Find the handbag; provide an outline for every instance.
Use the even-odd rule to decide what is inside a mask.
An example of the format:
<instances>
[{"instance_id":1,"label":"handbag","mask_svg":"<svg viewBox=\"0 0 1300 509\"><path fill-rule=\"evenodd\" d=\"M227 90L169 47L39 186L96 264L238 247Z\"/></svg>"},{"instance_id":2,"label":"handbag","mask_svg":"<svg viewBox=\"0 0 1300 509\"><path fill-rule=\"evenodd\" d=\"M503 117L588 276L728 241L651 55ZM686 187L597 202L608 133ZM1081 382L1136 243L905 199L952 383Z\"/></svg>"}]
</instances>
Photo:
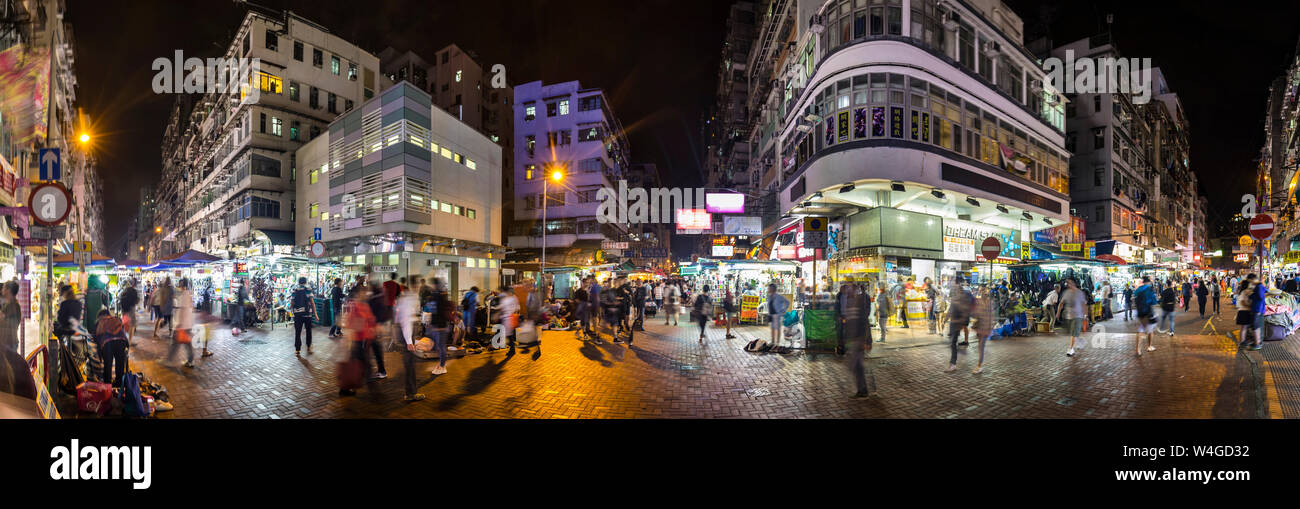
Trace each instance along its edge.
<instances>
[{"instance_id":1,"label":"handbag","mask_svg":"<svg viewBox=\"0 0 1300 509\"><path fill-rule=\"evenodd\" d=\"M363 369L362 361L351 356L347 360L343 361L338 364L338 372L337 376L340 389L348 390L362 387Z\"/></svg>"},{"instance_id":2,"label":"handbag","mask_svg":"<svg viewBox=\"0 0 1300 509\"><path fill-rule=\"evenodd\" d=\"M177 329L175 336L175 343L180 344L190 344L192 341L192 337L190 331L186 329Z\"/></svg>"}]
</instances>

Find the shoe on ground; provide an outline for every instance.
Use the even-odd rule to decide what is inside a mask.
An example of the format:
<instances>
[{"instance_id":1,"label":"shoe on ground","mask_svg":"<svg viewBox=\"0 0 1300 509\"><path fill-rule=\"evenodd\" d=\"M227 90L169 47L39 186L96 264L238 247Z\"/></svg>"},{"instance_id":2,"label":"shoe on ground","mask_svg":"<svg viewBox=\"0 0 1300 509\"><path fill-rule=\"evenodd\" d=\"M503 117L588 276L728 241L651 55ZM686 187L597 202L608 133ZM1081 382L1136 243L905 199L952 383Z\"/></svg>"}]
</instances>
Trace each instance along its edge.
<instances>
[{"instance_id":1,"label":"shoe on ground","mask_svg":"<svg viewBox=\"0 0 1300 509\"><path fill-rule=\"evenodd\" d=\"M1262 349L1262 344L1254 344L1250 346L1249 345L1248 350L1257 351Z\"/></svg>"},{"instance_id":2,"label":"shoe on ground","mask_svg":"<svg viewBox=\"0 0 1300 509\"><path fill-rule=\"evenodd\" d=\"M454 346L449 346L446 348L450 351L458 351L459 349L458 347Z\"/></svg>"},{"instance_id":3,"label":"shoe on ground","mask_svg":"<svg viewBox=\"0 0 1300 509\"><path fill-rule=\"evenodd\" d=\"M310 355L314 352L310 346L307 349L307 353Z\"/></svg>"},{"instance_id":4,"label":"shoe on ground","mask_svg":"<svg viewBox=\"0 0 1300 509\"><path fill-rule=\"evenodd\" d=\"M431 374L435 375L439 375L447 373L445 366L437 366L431 370Z\"/></svg>"},{"instance_id":5,"label":"shoe on ground","mask_svg":"<svg viewBox=\"0 0 1300 509\"><path fill-rule=\"evenodd\" d=\"M373 379L384 379L387 377L386 373L377 373L373 375L370 377Z\"/></svg>"},{"instance_id":6,"label":"shoe on ground","mask_svg":"<svg viewBox=\"0 0 1300 509\"><path fill-rule=\"evenodd\" d=\"M1148 352L1152 352L1156 350L1156 349L1153 345L1149 345L1147 349Z\"/></svg>"},{"instance_id":7,"label":"shoe on ground","mask_svg":"<svg viewBox=\"0 0 1300 509\"><path fill-rule=\"evenodd\" d=\"M1067 351L1066 355L1071 357L1075 355L1075 349L1072 348Z\"/></svg>"},{"instance_id":8,"label":"shoe on ground","mask_svg":"<svg viewBox=\"0 0 1300 509\"><path fill-rule=\"evenodd\" d=\"M174 406L170 403L166 401L155 401L155 412L162 412L174 410Z\"/></svg>"},{"instance_id":9,"label":"shoe on ground","mask_svg":"<svg viewBox=\"0 0 1300 509\"><path fill-rule=\"evenodd\" d=\"M969 342L965 340L962 341L956 344L958 344L958 346L968 346L969 344Z\"/></svg>"},{"instance_id":10,"label":"shoe on ground","mask_svg":"<svg viewBox=\"0 0 1300 509\"><path fill-rule=\"evenodd\" d=\"M734 339L737 337L731 334L728 334L724 337L727 339Z\"/></svg>"},{"instance_id":11,"label":"shoe on ground","mask_svg":"<svg viewBox=\"0 0 1300 509\"><path fill-rule=\"evenodd\" d=\"M950 364L950 366L944 371L947 372L952 372L956 371L957 368L955 364Z\"/></svg>"},{"instance_id":12,"label":"shoe on ground","mask_svg":"<svg viewBox=\"0 0 1300 509\"><path fill-rule=\"evenodd\" d=\"M418 393L413 395L404 397L404 400L408 402L420 401L426 399L425 395L421 393Z\"/></svg>"},{"instance_id":13,"label":"shoe on ground","mask_svg":"<svg viewBox=\"0 0 1300 509\"><path fill-rule=\"evenodd\" d=\"M209 357L213 355L213 352L209 351L205 351L200 355L203 357Z\"/></svg>"},{"instance_id":14,"label":"shoe on ground","mask_svg":"<svg viewBox=\"0 0 1300 509\"><path fill-rule=\"evenodd\" d=\"M880 343L886 342L886 340L884 339L880 339L875 342Z\"/></svg>"},{"instance_id":15,"label":"shoe on ground","mask_svg":"<svg viewBox=\"0 0 1300 509\"><path fill-rule=\"evenodd\" d=\"M301 351L299 350L295 350L295 354L296 356L301 355Z\"/></svg>"},{"instance_id":16,"label":"shoe on ground","mask_svg":"<svg viewBox=\"0 0 1300 509\"><path fill-rule=\"evenodd\" d=\"M977 366L976 368L972 370L973 375L974 374L978 374L982 373L982 366Z\"/></svg>"},{"instance_id":17,"label":"shoe on ground","mask_svg":"<svg viewBox=\"0 0 1300 509\"><path fill-rule=\"evenodd\" d=\"M188 361L182 365L183 367L190 368L194 368L195 366L193 362L192 361Z\"/></svg>"},{"instance_id":18,"label":"shoe on ground","mask_svg":"<svg viewBox=\"0 0 1300 509\"><path fill-rule=\"evenodd\" d=\"M868 398L871 394L867 391L860 391L855 393L852 397L855 398Z\"/></svg>"},{"instance_id":19,"label":"shoe on ground","mask_svg":"<svg viewBox=\"0 0 1300 509\"><path fill-rule=\"evenodd\" d=\"M1174 332L1169 330L1168 335L1172 337L1173 335L1174 337Z\"/></svg>"}]
</instances>

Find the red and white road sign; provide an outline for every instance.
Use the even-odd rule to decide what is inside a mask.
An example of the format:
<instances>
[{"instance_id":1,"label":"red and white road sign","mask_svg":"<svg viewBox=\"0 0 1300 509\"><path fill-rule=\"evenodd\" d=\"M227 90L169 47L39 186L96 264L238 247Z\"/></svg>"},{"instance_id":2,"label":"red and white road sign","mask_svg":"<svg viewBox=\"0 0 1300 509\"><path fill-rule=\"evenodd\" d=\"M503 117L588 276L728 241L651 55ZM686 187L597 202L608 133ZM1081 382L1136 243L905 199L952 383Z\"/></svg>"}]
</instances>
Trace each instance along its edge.
<instances>
[{"instance_id":1,"label":"red and white road sign","mask_svg":"<svg viewBox=\"0 0 1300 509\"><path fill-rule=\"evenodd\" d=\"M981 246L981 253L985 259L991 261L997 259L1002 251L1003 247L1001 242L997 237L986 237Z\"/></svg>"},{"instance_id":2,"label":"red and white road sign","mask_svg":"<svg viewBox=\"0 0 1300 509\"><path fill-rule=\"evenodd\" d=\"M1258 214L1249 221L1249 232L1250 236L1258 240L1265 240L1271 237L1274 232L1275 226L1273 219L1268 214Z\"/></svg>"}]
</instances>

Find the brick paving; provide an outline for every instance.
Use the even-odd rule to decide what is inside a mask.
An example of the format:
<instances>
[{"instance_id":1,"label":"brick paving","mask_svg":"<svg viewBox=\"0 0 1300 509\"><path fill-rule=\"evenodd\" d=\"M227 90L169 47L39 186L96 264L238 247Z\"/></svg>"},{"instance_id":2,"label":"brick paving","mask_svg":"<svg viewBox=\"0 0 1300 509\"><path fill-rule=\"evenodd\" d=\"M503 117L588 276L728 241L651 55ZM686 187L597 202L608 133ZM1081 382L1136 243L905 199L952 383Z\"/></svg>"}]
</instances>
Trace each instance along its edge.
<instances>
[{"instance_id":1,"label":"brick paving","mask_svg":"<svg viewBox=\"0 0 1300 509\"><path fill-rule=\"evenodd\" d=\"M1135 357L1131 334L1112 332L1098 335L1072 359L1064 355L1068 339L1052 333L1002 339L989 343L984 374L971 374L976 350L973 344L959 359L959 371L945 374L949 350L939 337L914 328L911 339L880 345L870 354L879 394L863 400L849 397L855 390L844 358L827 353L755 354L742 351L746 335L766 335L766 327L739 328L741 339L724 339L722 330L710 327L705 345L698 344L695 326L666 327L654 320L630 347L609 343L599 346L576 340L572 332L544 331L542 345L527 352L494 352L449 359L447 375L430 375L436 361L417 361L421 390L429 399L412 403L403 402L400 354L386 354L389 378L378 381L376 394L362 388L356 397L338 397L333 358L340 342L325 338L327 328L315 328L315 355L294 356L291 327L281 325L233 338L223 326L212 343L216 356L196 360L197 368L173 367L164 363L166 341L150 339L146 325L131 352L132 366L167 387L176 409L159 418L960 418L1248 418L1261 416L1265 400L1282 398L1262 378L1249 357L1239 353L1228 335L1195 332L1205 322L1192 316L1179 319L1177 337L1157 336L1157 351ZM1135 322L1107 321L1110 331L1131 330ZM1295 351L1295 338L1267 347ZM1218 332L1232 328L1226 313Z\"/></svg>"}]
</instances>

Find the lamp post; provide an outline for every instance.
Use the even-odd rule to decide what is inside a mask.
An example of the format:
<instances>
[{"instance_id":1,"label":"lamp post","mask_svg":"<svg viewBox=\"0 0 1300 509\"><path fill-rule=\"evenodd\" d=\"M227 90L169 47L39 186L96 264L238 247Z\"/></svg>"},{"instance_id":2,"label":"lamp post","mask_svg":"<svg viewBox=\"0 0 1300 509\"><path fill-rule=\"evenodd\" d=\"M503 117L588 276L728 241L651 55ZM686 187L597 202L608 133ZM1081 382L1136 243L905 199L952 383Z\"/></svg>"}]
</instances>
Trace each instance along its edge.
<instances>
[{"instance_id":1,"label":"lamp post","mask_svg":"<svg viewBox=\"0 0 1300 509\"><path fill-rule=\"evenodd\" d=\"M547 204L549 200L548 189L549 181L553 180L559 184L563 179L564 175L561 167L551 170L543 179L542 208L542 241L541 262L539 268L539 277L538 281L539 287L543 292L542 297L545 298L545 275L544 270L546 261L547 231Z\"/></svg>"}]
</instances>

